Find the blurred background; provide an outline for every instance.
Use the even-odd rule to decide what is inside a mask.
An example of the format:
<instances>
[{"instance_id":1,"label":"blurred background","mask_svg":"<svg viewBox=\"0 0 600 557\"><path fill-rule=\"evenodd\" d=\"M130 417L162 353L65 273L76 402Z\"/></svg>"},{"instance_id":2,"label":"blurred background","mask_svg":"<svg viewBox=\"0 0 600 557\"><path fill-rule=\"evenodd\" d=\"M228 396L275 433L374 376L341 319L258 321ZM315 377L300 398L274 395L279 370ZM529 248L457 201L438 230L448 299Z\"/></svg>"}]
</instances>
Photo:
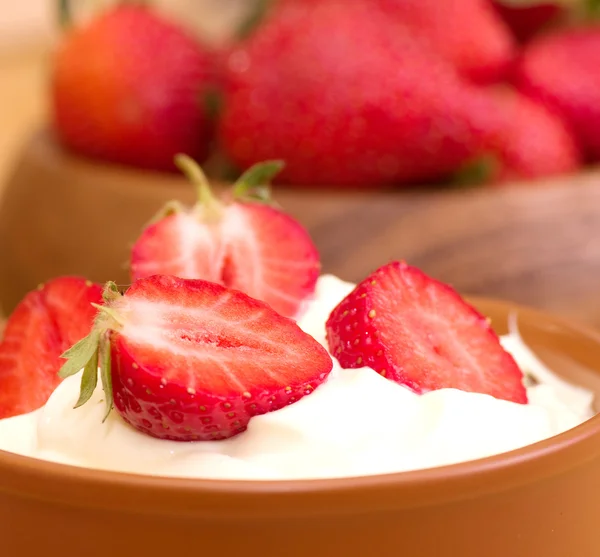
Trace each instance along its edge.
<instances>
[{"instance_id":1,"label":"blurred background","mask_svg":"<svg viewBox=\"0 0 600 557\"><path fill-rule=\"evenodd\" d=\"M225 184L256 161L284 159L287 167L276 180L276 200L308 227L321 253L324 270L355 281L390 259L403 258L467 293L498 297L546 308L600 325L600 241L600 27L596 0L154 0L143 3L99 0L0 0L0 307L7 315L26 291L52 276L74 272L98 281L116 279L126 283L128 248L153 212L171 198L192 201L192 193L171 162L175 152L184 151L197 158L217 184Z\"/></svg>"}]
</instances>

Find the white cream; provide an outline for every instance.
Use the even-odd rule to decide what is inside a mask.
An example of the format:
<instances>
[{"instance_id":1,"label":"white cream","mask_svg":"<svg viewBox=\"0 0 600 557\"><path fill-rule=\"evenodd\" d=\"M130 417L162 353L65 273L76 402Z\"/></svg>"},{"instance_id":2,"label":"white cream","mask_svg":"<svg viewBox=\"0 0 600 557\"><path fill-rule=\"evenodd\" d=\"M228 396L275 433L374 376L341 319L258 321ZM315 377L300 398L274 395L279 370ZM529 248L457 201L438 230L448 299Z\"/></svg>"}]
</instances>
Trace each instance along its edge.
<instances>
[{"instance_id":1,"label":"white cream","mask_svg":"<svg viewBox=\"0 0 600 557\"><path fill-rule=\"evenodd\" d=\"M427 468L475 459L512 450L550 437L577 425L592 416L592 395L589 391L569 384L552 374L523 343L516 331L501 340L524 370L536 378L539 384L527 387L530 404L523 405L496 399L491 396L446 389L419 395L382 377L370 369L343 370L336 364L328 380L311 395L284 409L252 419L247 431L232 439L215 442L181 443L155 439L130 428L115 411L102 423L105 408L101 388L97 389L91 401L73 411L79 392L79 375L69 378L58 387L44 408L29 414L0 421L0 449L63 463L93 468L166 476L239 479L291 479L359 476ZM309 304L299 322L302 328L325 344L325 322L331 310L354 286L331 276L323 276L319 281L315 300Z\"/></svg>"}]
</instances>

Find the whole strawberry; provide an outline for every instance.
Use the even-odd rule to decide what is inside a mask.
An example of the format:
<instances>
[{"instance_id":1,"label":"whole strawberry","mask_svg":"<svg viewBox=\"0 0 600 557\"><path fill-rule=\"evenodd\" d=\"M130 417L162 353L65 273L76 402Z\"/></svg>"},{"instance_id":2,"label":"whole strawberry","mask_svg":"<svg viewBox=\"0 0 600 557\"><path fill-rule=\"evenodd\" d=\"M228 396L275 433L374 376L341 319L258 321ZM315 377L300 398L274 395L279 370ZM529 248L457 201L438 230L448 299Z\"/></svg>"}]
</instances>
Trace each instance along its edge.
<instances>
[{"instance_id":1,"label":"whole strawberry","mask_svg":"<svg viewBox=\"0 0 600 557\"><path fill-rule=\"evenodd\" d=\"M174 154L185 151L200 161L207 157L212 132L210 119L202 99L210 89L213 76L211 55L205 47L183 30L142 6L124 5L112 9L82 28L76 28L65 37L54 58L52 74L52 105L55 131L63 144L80 154L108 161L155 169L172 170Z\"/></svg>"},{"instance_id":2,"label":"whole strawberry","mask_svg":"<svg viewBox=\"0 0 600 557\"><path fill-rule=\"evenodd\" d=\"M490 107L477 116L485 129L484 151L491 156L488 181L503 183L516 180L529 180L577 172L581 165L581 157L577 143L573 135L561 118L542 105L509 88L500 88L489 91Z\"/></svg>"},{"instance_id":3,"label":"whole strawberry","mask_svg":"<svg viewBox=\"0 0 600 557\"><path fill-rule=\"evenodd\" d=\"M374 4L382 8L389 17L396 18L420 34L464 76L479 83L486 83L497 81L506 75L517 54L515 42L508 28L487 0L375 0Z\"/></svg>"},{"instance_id":4,"label":"whole strawberry","mask_svg":"<svg viewBox=\"0 0 600 557\"><path fill-rule=\"evenodd\" d=\"M526 47L518 66L516 83L523 92L554 110L568 123L575 134L586 157L591 161L600 161L600 25L558 31L535 40Z\"/></svg>"},{"instance_id":5,"label":"whole strawberry","mask_svg":"<svg viewBox=\"0 0 600 557\"><path fill-rule=\"evenodd\" d=\"M264 159L285 159L286 167L280 176L281 181L303 185L377 186L439 179L449 174L477 151L480 137L469 125L468 115L472 99L481 94L457 76L452 67L405 26L362 1L321 0L317 2L291 1L278 4L261 26L229 56L223 111L219 130L223 146L233 161L244 169Z\"/></svg>"},{"instance_id":6,"label":"whole strawberry","mask_svg":"<svg viewBox=\"0 0 600 557\"><path fill-rule=\"evenodd\" d=\"M175 159L198 189L198 202L190 209L173 202L143 231L131 250L131 270L132 280L159 274L169 274L184 278L203 279L237 289L266 302L285 317L296 317L315 289L320 270L319 254L308 233L298 222L271 203L267 183L283 166L279 161L273 161L254 166L236 182L227 198L217 199L211 192L209 184L201 170L189 157L181 155Z\"/></svg>"},{"instance_id":7,"label":"whole strawberry","mask_svg":"<svg viewBox=\"0 0 600 557\"><path fill-rule=\"evenodd\" d=\"M452 288L429 277L421 271L402 262L393 262L378 269L358 285L332 312L326 324L328 344L331 352L343 368L369 367L389 379L420 393L445 388L452 388L484 394L519 403L527 403L527 396L522 373L510 354L504 350L486 318L463 300Z\"/></svg>"},{"instance_id":8,"label":"whole strawberry","mask_svg":"<svg viewBox=\"0 0 600 557\"><path fill-rule=\"evenodd\" d=\"M231 437L245 430L252 417L282 408L310 394L326 379L332 368L332 361L325 349L291 320L281 316L267 305L240 292L207 281L182 279L170 276L155 276L135 282L122 296L114 284L108 284L104 296L107 301L91 334L63 355L69 360L61 370L61 377L72 375L84 368L79 406L87 402L97 386L99 367L109 413L114 406L124 420L139 430L155 437L180 441L217 440Z\"/></svg>"},{"instance_id":9,"label":"whole strawberry","mask_svg":"<svg viewBox=\"0 0 600 557\"><path fill-rule=\"evenodd\" d=\"M78 277L59 277L48 282L26 295L8 319L0 345L0 419L30 412L44 405L61 380L57 373L64 361L59 358L66 349L89 334L97 311L93 304L102 304L101 287Z\"/></svg>"}]
</instances>

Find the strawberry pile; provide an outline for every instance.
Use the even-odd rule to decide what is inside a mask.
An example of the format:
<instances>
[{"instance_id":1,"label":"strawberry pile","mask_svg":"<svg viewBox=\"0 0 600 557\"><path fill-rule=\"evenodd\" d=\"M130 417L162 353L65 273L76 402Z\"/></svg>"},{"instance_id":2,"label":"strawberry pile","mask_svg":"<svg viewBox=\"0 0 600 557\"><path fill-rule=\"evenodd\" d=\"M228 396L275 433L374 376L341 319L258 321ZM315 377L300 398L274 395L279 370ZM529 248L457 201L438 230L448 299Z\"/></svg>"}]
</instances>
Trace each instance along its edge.
<instances>
[{"instance_id":1,"label":"strawberry pile","mask_svg":"<svg viewBox=\"0 0 600 557\"><path fill-rule=\"evenodd\" d=\"M224 46L211 46L176 23L142 5L124 3L106 10L91 21L68 31L55 55L52 72L52 108L55 134L68 149L95 159L159 170L175 170L172 157L182 152L199 161L224 161L243 172L263 160L284 160L287 164L276 180L302 186L377 187L456 182L466 178L482 183L496 184L576 172L583 164L600 162L600 119L598 94L600 78L600 24L592 22L594 0L261 0L250 26ZM173 219L173 234L184 219Z\"/></svg>"},{"instance_id":2,"label":"strawberry pile","mask_svg":"<svg viewBox=\"0 0 600 557\"><path fill-rule=\"evenodd\" d=\"M271 203L267 183L282 166L276 161L254 166L221 198L214 197L201 170L191 158L181 156L176 159L198 190L198 203L191 208L172 203L146 227L131 252L132 284L123 292L111 281L104 288L77 277L59 277L28 294L9 318L0 343L0 419L40 409L63 379L81 373L81 390L75 409L87 403L101 381L108 416L113 410L132 427L153 437L178 441L224 440L245 431L252 417L280 409L307 397L327 379L333 367L332 354L343 368L367 367L419 394L446 387L481 393L516 403L528 403L521 370L500 343L487 320L450 288L403 262L390 263L371 274L332 311L326 324L328 351L294 321L314 294L319 267L318 254L303 226Z\"/></svg>"}]
</instances>

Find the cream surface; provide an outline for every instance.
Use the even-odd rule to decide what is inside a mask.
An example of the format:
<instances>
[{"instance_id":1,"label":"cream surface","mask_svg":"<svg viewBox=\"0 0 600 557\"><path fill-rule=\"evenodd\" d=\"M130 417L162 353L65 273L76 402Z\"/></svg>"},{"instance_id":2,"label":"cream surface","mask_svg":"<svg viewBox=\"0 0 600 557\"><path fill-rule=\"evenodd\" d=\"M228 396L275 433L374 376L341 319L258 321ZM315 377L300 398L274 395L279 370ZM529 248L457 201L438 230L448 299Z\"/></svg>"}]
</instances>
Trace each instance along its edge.
<instances>
[{"instance_id":1,"label":"cream surface","mask_svg":"<svg viewBox=\"0 0 600 557\"><path fill-rule=\"evenodd\" d=\"M78 409L72 409L79 395L79 375L68 378L56 389L45 407L32 413L0 421L0 449L48 460L85 467L163 476L233 479L298 479L360 476L428 468L480 458L508 451L548 438L575 426L592 416L592 395L589 391L566 383L546 368L524 344L515 330L501 340L513 355L526 374L537 381L527 387L530 404L522 405L496 399L491 396L446 389L418 395L368 369L342 370L334 359L334 369L327 381L312 394L281 410L253 418L246 432L226 441L182 443L154 439L131 428L115 412L102 424L105 409L102 389L98 388L90 402ZM325 345L325 322L330 312L345 295L353 289L353 285L327 275L320 278L315 298L307 307L299 322L301 327Z\"/></svg>"}]
</instances>

